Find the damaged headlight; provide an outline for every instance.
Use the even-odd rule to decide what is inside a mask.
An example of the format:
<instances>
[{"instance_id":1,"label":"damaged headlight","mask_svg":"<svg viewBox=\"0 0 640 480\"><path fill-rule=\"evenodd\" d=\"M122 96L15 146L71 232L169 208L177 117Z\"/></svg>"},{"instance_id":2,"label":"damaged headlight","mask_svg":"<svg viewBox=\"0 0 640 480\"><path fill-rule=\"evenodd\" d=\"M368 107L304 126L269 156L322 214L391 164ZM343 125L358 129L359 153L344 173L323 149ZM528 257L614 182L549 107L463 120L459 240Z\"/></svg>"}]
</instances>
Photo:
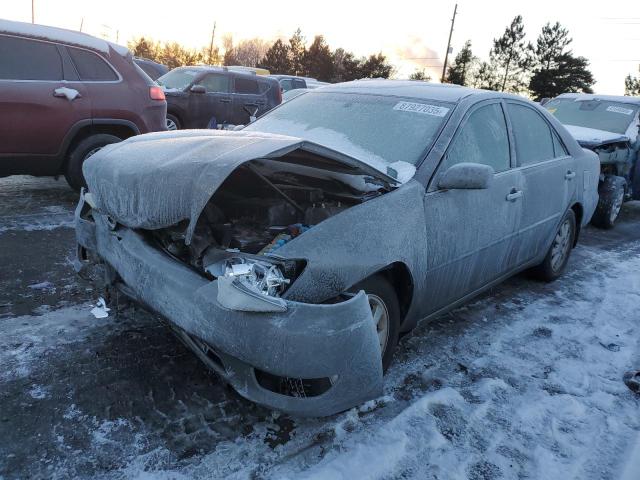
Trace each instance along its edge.
<instances>
[{"instance_id":1,"label":"damaged headlight","mask_svg":"<svg viewBox=\"0 0 640 480\"><path fill-rule=\"evenodd\" d=\"M218 302L225 308L243 311L268 312L279 312L286 311L286 302L279 296L290 282L283 273L278 264L242 257L232 257L206 267L206 271L217 278L218 284Z\"/></svg>"}]
</instances>

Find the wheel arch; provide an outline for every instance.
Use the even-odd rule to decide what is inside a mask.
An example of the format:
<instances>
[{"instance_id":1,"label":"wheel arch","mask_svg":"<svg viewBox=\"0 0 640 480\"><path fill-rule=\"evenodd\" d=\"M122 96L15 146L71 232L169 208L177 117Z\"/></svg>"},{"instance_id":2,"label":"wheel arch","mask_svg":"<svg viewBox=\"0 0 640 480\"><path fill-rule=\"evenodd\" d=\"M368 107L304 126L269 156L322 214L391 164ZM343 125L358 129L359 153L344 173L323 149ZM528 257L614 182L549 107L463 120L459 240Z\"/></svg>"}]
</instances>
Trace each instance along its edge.
<instances>
[{"instance_id":1,"label":"wheel arch","mask_svg":"<svg viewBox=\"0 0 640 480\"><path fill-rule=\"evenodd\" d=\"M387 279L394 289L397 295L401 313L401 321L400 325L401 329L406 324L413 301L414 293L414 282L411 272L406 264L398 261L388 265L372 274L368 278L376 275L380 275Z\"/></svg>"}]
</instances>

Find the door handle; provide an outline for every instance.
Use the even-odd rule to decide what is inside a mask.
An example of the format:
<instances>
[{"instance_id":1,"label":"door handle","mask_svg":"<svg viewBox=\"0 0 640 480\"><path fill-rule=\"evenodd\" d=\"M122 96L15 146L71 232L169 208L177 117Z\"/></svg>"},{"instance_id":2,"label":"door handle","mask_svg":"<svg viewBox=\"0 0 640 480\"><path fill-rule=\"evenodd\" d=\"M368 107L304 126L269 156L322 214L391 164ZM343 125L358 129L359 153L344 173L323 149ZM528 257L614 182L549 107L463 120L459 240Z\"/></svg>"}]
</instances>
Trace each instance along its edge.
<instances>
[{"instance_id":1,"label":"door handle","mask_svg":"<svg viewBox=\"0 0 640 480\"><path fill-rule=\"evenodd\" d=\"M76 90L72 88L65 87L56 88L53 92L53 97L58 97L67 98L67 100L72 101L77 98L81 98L81 94Z\"/></svg>"},{"instance_id":2,"label":"door handle","mask_svg":"<svg viewBox=\"0 0 640 480\"><path fill-rule=\"evenodd\" d=\"M231 99L221 98L223 99L219 99L219 102L222 103L231 103Z\"/></svg>"},{"instance_id":3,"label":"door handle","mask_svg":"<svg viewBox=\"0 0 640 480\"><path fill-rule=\"evenodd\" d=\"M566 181L567 180L570 180L576 177L576 173L572 171L568 170L564 177Z\"/></svg>"},{"instance_id":4,"label":"door handle","mask_svg":"<svg viewBox=\"0 0 640 480\"><path fill-rule=\"evenodd\" d=\"M513 188L510 193L506 195L506 200L511 202L515 202L517 199L522 197L523 196L523 192L521 190L517 190Z\"/></svg>"}]
</instances>

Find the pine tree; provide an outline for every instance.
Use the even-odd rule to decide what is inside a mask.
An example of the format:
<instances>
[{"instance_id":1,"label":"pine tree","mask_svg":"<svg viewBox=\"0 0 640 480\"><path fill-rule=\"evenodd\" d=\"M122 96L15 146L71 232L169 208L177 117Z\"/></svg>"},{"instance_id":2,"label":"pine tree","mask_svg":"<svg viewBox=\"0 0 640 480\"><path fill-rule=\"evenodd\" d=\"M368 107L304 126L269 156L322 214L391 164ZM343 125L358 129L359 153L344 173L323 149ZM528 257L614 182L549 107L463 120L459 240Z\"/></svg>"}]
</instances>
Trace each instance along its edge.
<instances>
[{"instance_id":1,"label":"pine tree","mask_svg":"<svg viewBox=\"0 0 640 480\"><path fill-rule=\"evenodd\" d=\"M484 61L479 64L476 74L471 77L469 85L475 88L497 91L501 89L501 80L499 77L494 64Z\"/></svg>"},{"instance_id":2,"label":"pine tree","mask_svg":"<svg viewBox=\"0 0 640 480\"><path fill-rule=\"evenodd\" d=\"M329 47L326 43L322 34L315 37L313 42L309 48L305 53L303 59L303 70L307 76L313 77L321 81L328 81L332 79L333 75L333 59L331 51Z\"/></svg>"},{"instance_id":3,"label":"pine tree","mask_svg":"<svg viewBox=\"0 0 640 480\"><path fill-rule=\"evenodd\" d=\"M299 27L289 40L289 51L291 67L291 73L295 75L304 75L304 59L306 51L305 40Z\"/></svg>"},{"instance_id":4,"label":"pine tree","mask_svg":"<svg viewBox=\"0 0 640 480\"><path fill-rule=\"evenodd\" d=\"M360 78L389 78L393 72L393 66L388 63L386 57L381 53L371 55L362 62L360 68Z\"/></svg>"},{"instance_id":5,"label":"pine tree","mask_svg":"<svg viewBox=\"0 0 640 480\"><path fill-rule=\"evenodd\" d=\"M158 43L153 41L154 40L149 40L144 37L137 39L128 42L128 47L132 52L134 56L140 57L156 61L158 60L159 51L160 47Z\"/></svg>"},{"instance_id":6,"label":"pine tree","mask_svg":"<svg viewBox=\"0 0 640 480\"><path fill-rule=\"evenodd\" d=\"M416 69L411 75L410 73L409 79L412 80L431 81L432 77L428 74L426 73L425 69Z\"/></svg>"},{"instance_id":7,"label":"pine tree","mask_svg":"<svg viewBox=\"0 0 640 480\"><path fill-rule=\"evenodd\" d=\"M455 57L453 65L449 67L447 74L447 82L464 86L468 85L468 74L469 74L473 63L477 61L477 59L473 54L471 48L471 41L467 40L460 52Z\"/></svg>"},{"instance_id":8,"label":"pine tree","mask_svg":"<svg viewBox=\"0 0 640 480\"><path fill-rule=\"evenodd\" d=\"M500 90L518 93L523 91L528 83L525 77L531 64L531 51L533 47L525 42L524 38L525 36L522 15L516 16L500 38L494 39L494 44L490 54L491 60L497 72L500 79Z\"/></svg>"},{"instance_id":9,"label":"pine tree","mask_svg":"<svg viewBox=\"0 0 640 480\"><path fill-rule=\"evenodd\" d=\"M640 79L636 77L632 77L629 73L625 79L625 95L630 96L640 96Z\"/></svg>"},{"instance_id":10,"label":"pine tree","mask_svg":"<svg viewBox=\"0 0 640 480\"><path fill-rule=\"evenodd\" d=\"M277 39L266 53L261 63L263 67L271 71L271 73L278 74L292 74L291 62L289 56L289 46L279 39Z\"/></svg>"},{"instance_id":11,"label":"pine tree","mask_svg":"<svg viewBox=\"0 0 640 480\"><path fill-rule=\"evenodd\" d=\"M360 66L361 62L355 58L355 55L351 52L346 51L342 48L338 48L332 53L333 61L333 75L332 82L343 82L355 80L360 78Z\"/></svg>"},{"instance_id":12,"label":"pine tree","mask_svg":"<svg viewBox=\"0 0 640 480\"><path fill-rule=\"evenodd\" d=\"M566 49L572 42L567 30L557 22L553 25L548 23L544 26L540 35L537 40L535 50L535 67L529 83L529 88L537 100L544 98L552 98L560 94L570 92L577 92L592 93L592 87L594 80L592 73L588 69L588 62L586 58L573 56L572 52Z\"/></svg>"}]
</instances>

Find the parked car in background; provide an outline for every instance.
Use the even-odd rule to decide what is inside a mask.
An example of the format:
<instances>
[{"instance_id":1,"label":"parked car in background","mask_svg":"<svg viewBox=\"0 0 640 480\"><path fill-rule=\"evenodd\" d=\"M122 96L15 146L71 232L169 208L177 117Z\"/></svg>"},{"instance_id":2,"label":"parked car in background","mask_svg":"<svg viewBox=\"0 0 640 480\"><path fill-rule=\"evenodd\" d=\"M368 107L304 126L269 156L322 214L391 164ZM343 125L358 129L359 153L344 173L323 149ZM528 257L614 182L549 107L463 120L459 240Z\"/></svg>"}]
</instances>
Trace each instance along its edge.
<instances>
[{"instance_id":1,"label":"parked car in background","mask_svg":"<svg viewBox=\"0 0 640 480\"><path fill-rule=\"evenodd\" d=\"M203 128L215 128L219 125L243 125L249 123L251 119L263 114L281 103L282 95L277 81L269 77L235 71L225 67L197 66L193 67L178 67L156 80L164 89L167 100L167 111L166 124L168 130Z\"/></svg>"},{"instance_id":2,"label":"parked car in background","mask_svg":"<svg viewBox=\"0 0 640 480\"><path fill-rule=\"evenodd\" d=\"M266 69L257 67L251 67L235 65L236 66L228 66L224 67L229 70L258 75L264 75L268 76L270 73L270 71Z\"/></svg>"},{"instance_id":3,"label":"parked car in background","mask_svg":"<svg viewBox=\"0 0 640 480\"><path fill-rule=\"evenodd\" d=\"M313 78L307 77L296 76L288 75L270 75L270 77L277 79L282 89L283 93L287 92L291 90L300 89L314 89L326 85L330 84L326 82L321 82Z\"/></svg>"},{"instance_id":4,"label":"parked car in background","mask_svg":"<svg viewBox=\"0 0 640 480\"><path fill-rule=\"evenodd\" d=\"M139 57L134 57L134 62L154 81L161 76L165 74L169 71L169 68L164 65L154 61L147 59Z\"/></svg>"},{"instance_id":5,"label":"parked car in background","mask_svg":"<svg viewBox=\"0 0 640 480\"><path fill-rule=\"evenodd\" d=\"M292 99L309 91L309 89L307 88L296 88L298 89L289 90L283 93L283 102L289 101Z\"/></svg>"},{"instance_id":6,"label":"parked car in background","mask_svg":"<svg viewBox=\"0 0 640 480\"><path fill-rule=\"evenodd\" d=\"M84 185L82 167L84 160L104 146L138 134L165 129L166 105L164 93L133 61L131 53L125 48L85 34L51 27L0 20L0 176L18 174L41 175L64 175L70 185L77 189Z\"/></svg>"},{"instance_id":7,"label":"parked car in background","mask_svg":"<svg viewBox=\"0 0 640 480\"><path fill-rule=\"evenodd\" d=\"M168 318L181 338L204 362L250 400L298 415L330 415L382 394L383 373L390 364L400 334L411 330L420 319L434 318L521 270L530 269L544 281L561 276L582 227L589 221L597 203L598 160L595 153L583 150L560 123L542 108L518 96L422 82L371 80L329 86L300 95L239 131L223 132L208 130L151 134L108 147L89 159L85 167L89 188L76 209L79 272L98 265L105 269L108 288L117 288Z\"/></svg>"},{"instance_id":8,"label":"parked car in background","mask_svg":"<svg viewBox=\"0 0 640 480\"><path fill-rule=\"evenodd\" d=\"M592 150L598 155L601 165L601 172L599 184L599 203L592 220L593 225L607 229L613 227L625 200L640 199L640 164L638 160L640 153L639 119L640 97L595 95L591 94L563 94L543 104L569 131L582 147Z\"/></svg>"}]
</instances>

